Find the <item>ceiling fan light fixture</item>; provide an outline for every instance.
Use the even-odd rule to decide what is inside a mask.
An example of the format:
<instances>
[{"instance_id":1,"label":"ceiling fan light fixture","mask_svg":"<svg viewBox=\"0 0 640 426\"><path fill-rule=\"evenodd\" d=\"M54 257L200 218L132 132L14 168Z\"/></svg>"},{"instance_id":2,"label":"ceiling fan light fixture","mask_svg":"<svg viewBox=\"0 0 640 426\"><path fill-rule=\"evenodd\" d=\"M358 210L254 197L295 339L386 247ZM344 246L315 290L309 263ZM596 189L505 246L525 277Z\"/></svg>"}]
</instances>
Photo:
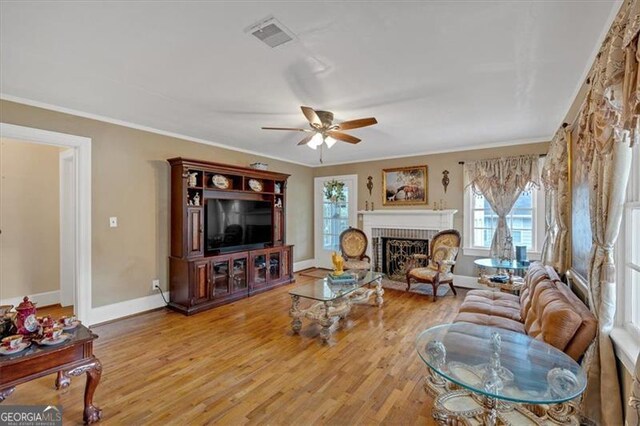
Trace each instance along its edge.
<instances>
[{"instance_id":1,"label":"ceiling fan light fixture","mask_svg":"<svg viewBox=\"0 0 640 426\"><path fill-rule=\"evenodd\" d=\"M321 145L322 145L323 141L322 135L320 133L316 133L313 137L307 144L307 146L314 150Z\"/></svg>"},{"instance_id":2,"label":"ceiling fan light fixture","mask_svg":"<svg viewBox=\"0 0 640 426\"><path fill-rule=\"evenodd\" d=\"M326 136L328 137L325 137L324 141L326 144L328 148L330 148L338 141L330 136Z\"/></svg>"}]
</instances>

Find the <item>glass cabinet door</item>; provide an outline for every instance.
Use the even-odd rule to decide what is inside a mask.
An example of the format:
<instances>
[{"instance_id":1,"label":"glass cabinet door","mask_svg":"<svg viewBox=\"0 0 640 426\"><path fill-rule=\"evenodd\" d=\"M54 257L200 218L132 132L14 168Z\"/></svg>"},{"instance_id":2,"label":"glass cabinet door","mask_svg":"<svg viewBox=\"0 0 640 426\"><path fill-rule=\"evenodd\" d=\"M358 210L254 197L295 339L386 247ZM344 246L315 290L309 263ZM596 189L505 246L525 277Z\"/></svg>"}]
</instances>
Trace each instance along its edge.
<instances>
[{"instance_id":1,"label":"glass cabinet door","mask_svg":"<svg viewBox=\"0 0 640 426\"><path fill-rule=\"evenodd\" d=\"M271 280L276 280L280 278L281 267L280 258L280 252L274 252L269 254L269 276Z\"/></svg>"},{"instance_id":2,"label":"glass cabinet door","mask_svg":"<svg viewBox=\"0 0 640 426\"><path fill-rule=\"evenodd\" d=\"M267 283L267 258L266 254L260 254L253 257L253 270L254 278L253 282L258 285Z\"/></svg>"},{"instance_id":3,"label":"glass cabinet door","mask_svg":"<svg viewBox=\"0 0 640 426\"><path fill-rule=\"evenodd\" d=\"M247 274L247 258L243 257L243 258L232 259L232 278L233 292L247 290L248 283Z\"/></svg>"},{"instance_id":4,"label":"glass cabinet door","mask_svg":"<svg viewBox=\"0 0 640 426\"><path fill-rule=\"evenodd\" d=\"M214 297L218 297L229 293L229 263L227 259L223 261L213 261L213 292Z\"/></svg>"}]
</instances>

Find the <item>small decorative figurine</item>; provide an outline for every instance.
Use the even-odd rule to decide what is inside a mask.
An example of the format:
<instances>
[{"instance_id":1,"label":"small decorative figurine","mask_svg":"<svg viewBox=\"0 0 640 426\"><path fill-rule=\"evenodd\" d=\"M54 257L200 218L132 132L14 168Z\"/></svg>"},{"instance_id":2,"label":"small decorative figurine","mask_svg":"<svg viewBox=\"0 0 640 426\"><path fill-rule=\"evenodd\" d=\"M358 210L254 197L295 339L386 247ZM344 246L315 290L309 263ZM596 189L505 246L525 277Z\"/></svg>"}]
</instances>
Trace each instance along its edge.
<instances>
[{"instance_id":1,"label":"small decorative figurine","mask_svg":"<svg viewBox=\"0 0 640 426\"><path fill-rule=\"evenodd\" d=\"M371 202L371 211L374 211L374 204L375 203Z\"/></svg>"},{"instance_id":2,"label":"small decorative figurine","mask_svg":"<svg viewBox=\"0 0 640 426\"><path fill-rule=\"evenodd\" d=\"M200 206L200 196L201 195L197 194L193 197L193 205L196 206Z\"/></svg>"},{"instance_id":3,"label":"small decorative figurine","mask_svg":"<svg viewBox=\"0 0 640 426\"><path fill-rule=\"evenodd\" d=\"M369 193L371 197L373 187L373 183L372 181L373 177L372 176L368 176L367 178L367 182L366 186L369 192Z\"/></svg>"},{"instance_id":4,"label":"small decorative figurine","mask_svg":"<svg viewBox=\"0 0 640 426\"><path fill-rule=\"evenodd\" d=\"M188 186L191 187L195 187L197 184L197 172L193 172L188 174Z\"/></svg>"},{"instance_id":5,"label":"small decorative figurine","mask_svg":"<svg viewBox=\"0 0 640 426\"><path fill-rule=\"evenodd\" d=\"M17 312L16 322L18 334L27 335L33 333L37 330L39 325L38 321L36 317L36 308L35 304L31 302L27 296L25 296L22 303L16 308Z\"/></svg>"},{"instance_id":6,"label":"small decorative figurine","mask_svg":"<svg viewBox=\"0 0 640 426\"><path fill-rule=\"evenodd\" d=\"M281 192L281 184L278 182L277 181L274 185L274 191L276 194L280 194Z\"/></svg>"},{"instance_id":7,"label":"small decorative figurine","mask_svg":"<svg viewBox=\"0 0 640 426\"><path fill-rule=\"evenodd\" d=\"M367 201L365 201L365 211L369 211L369 202Z\"/></svg>"},{"instance_id":8,"label":"small decorative figurine","mask_svg":"<svg viewBox=\"0 0 640 426\"><path fill-rule=\"evenodd\" d=\"M450 182L449 174L449 170L445 170L442 172L443 174L442 182L444 189L445 194L447 192L447 188Z\"/></svg>"},{"instance_id":9,"label":"small decorative figurine","mask_svg":"<svg viewBox=\"0 0 640 426\"><path fill-rule=\"evenodd\" d=\"M280 208L282 208L282 199L278 198L277 198L275 203L275 207Z\"/></svg>"},{"instance_id":10,"label":"small decorative figurine","mask_svg":"<svg viewBox=\"0 0 640 426\"><path fill-rule=\"evenodd\" d=\"M332 262L334 267L333 271L333 275L338 276L342 275L344 272L343 268L344 264L344 260L342 256L336 252L334 251L332 254Z\"/></svg>"}]
</instances>

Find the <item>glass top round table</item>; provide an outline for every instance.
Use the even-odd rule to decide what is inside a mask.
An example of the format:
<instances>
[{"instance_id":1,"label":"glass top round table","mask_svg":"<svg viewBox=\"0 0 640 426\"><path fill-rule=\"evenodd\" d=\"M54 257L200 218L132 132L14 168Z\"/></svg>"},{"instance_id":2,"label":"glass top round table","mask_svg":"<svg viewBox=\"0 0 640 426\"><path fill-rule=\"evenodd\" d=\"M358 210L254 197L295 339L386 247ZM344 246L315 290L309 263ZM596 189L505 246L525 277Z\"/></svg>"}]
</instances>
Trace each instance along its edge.
<instances>
[{"instance_id":1,"label":"glass top round table","mask_svg":"<svg viewBox=\"0 0 640 426\"><path fill-rule=\"evenodd\" d=\"M524 264L515 260L501 260L493 258L483 258L474 260L474 264L482 268L506 269L507 270L526 270L531 265L528 263Z\"/></svg>"},{"instance_id":2,"label":"glass top round table","mask_svg":"<svg viewBox=\"0 0 640 426\"><path fill-rule=\"evenodd\" d=\"M527 335L499 328L461 322L436 326L423 331L416 340L416 348L423 361L436 373L443 378L475 393L500 400L531 404L558 404L577 398L586 388L586 375L579 364L563 352L548 344L532 338Z\"/></svg>"}]
</instances>

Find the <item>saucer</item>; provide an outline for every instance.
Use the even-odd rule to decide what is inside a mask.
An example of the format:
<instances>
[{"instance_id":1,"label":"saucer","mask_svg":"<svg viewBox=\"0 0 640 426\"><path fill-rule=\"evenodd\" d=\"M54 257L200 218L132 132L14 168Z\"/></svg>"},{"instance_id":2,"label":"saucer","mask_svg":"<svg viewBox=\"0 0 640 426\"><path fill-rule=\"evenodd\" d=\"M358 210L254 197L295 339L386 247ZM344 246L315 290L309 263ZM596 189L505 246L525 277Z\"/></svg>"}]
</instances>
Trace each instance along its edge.
<instances>
[{"instance_id":1,"label":"saucer","mask_svg":"<svg viewBox=\"0 0 640 426\"><path fill-rule=\"evenodd\" d=\"M65 333L61 334L59 338L55 340L53 340L49 338L43 338L42 340L38 341L39 344L47 346L50 346L59 344L67 340L71 337L69 334L63 334Z\"/></svg>"},{"instance_id":2,"label":"saucer","mask_svg":"<svg viewBox=\"0 0 640 426\"><path fill-rule=\"evenodd\" d=\"M75 329L81 322L79 320L75 320L77 321L73 321L70 325L64 326L63 324L63 330L65 330L66 331Z\"/></svg>"},{"instance_id":3,"label":"saucer","mask_svg":"<svg viewBox=\"0 0 640 426\"><path fill-rule=\"evenodd\" d=\"M20 352L29 347L31 343L30 341L24 341L20 343L20 344L17 348L11 349L8 348L4 346L0 347L0 354L3 355L12 355Z\"/></svg>"}]
</instances>

